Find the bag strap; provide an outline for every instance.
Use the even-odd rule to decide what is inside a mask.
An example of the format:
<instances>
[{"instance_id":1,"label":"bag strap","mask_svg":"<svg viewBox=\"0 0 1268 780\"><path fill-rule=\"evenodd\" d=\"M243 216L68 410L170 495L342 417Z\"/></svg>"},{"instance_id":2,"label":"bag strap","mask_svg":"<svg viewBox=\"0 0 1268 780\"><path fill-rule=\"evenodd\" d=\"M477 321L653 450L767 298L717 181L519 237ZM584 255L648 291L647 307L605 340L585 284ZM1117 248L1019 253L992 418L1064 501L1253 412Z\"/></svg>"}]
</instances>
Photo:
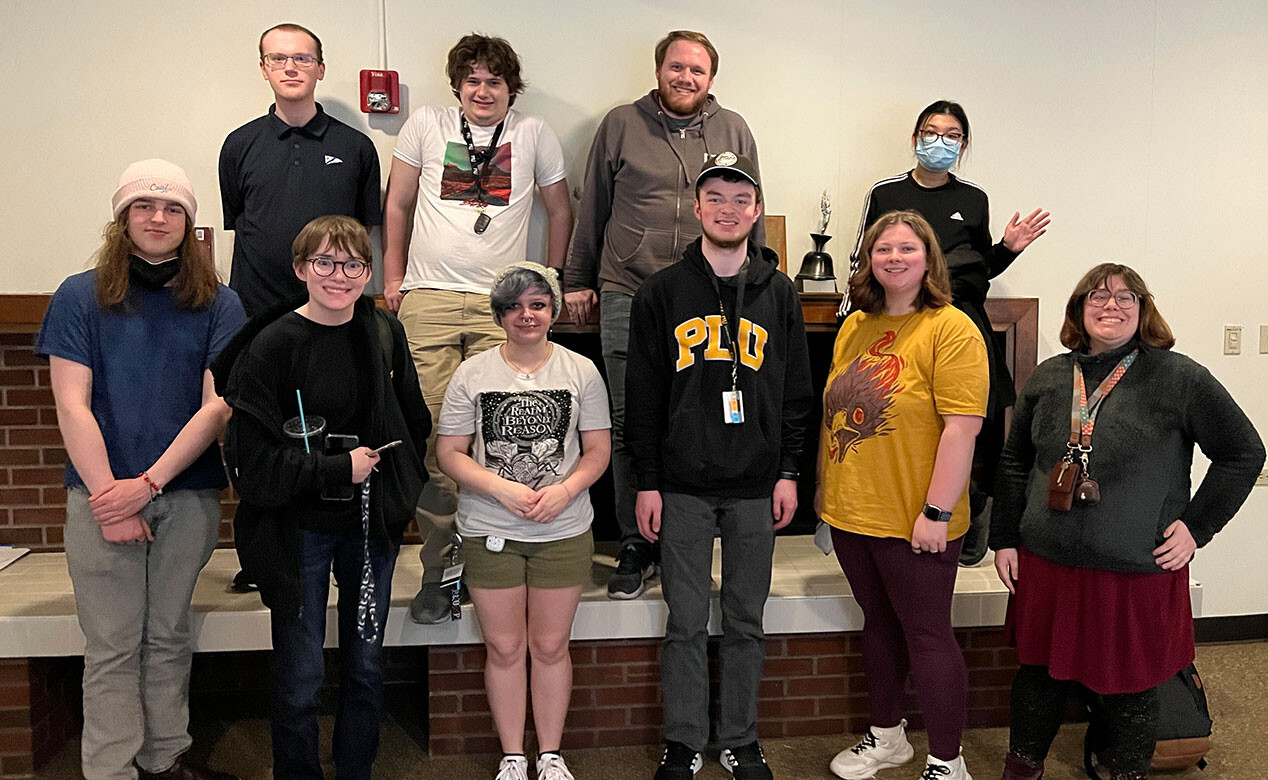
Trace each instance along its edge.
<instances>
[{"instance_id":1,"label":"bag strap","mask_svg":"<svg viewBox=\"0 0 1268 780\"><path fill-rule=\"evenodd\" d=\"M387 360L389 372L393 370L394 364L394 353L393 340L387 313L375 307L375 319L376 329L380 343L384 355Z\"/></svg>"}]
</instances>

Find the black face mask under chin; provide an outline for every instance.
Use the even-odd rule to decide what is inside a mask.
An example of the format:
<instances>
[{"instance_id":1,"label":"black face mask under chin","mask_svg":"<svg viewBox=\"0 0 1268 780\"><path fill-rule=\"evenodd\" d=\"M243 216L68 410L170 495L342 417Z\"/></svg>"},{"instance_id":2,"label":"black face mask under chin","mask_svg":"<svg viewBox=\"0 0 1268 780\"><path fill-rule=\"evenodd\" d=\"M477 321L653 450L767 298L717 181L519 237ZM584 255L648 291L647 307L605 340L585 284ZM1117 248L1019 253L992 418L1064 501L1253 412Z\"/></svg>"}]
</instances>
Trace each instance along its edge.
<instances>
[{"instance_id":1,"label":"black face mask under chin","mask_svg":"<svg viewBox=\"0 0 1268 780\"><path fill-rule=\"evenodd\" d=\"M181 260L179 256L157 264L153 264L135 255L130 255L130 265L129 272L130 280L147 289L157 290L163 288L169 282L177 276L181 268Z\"/></svg>"}]
</instances>

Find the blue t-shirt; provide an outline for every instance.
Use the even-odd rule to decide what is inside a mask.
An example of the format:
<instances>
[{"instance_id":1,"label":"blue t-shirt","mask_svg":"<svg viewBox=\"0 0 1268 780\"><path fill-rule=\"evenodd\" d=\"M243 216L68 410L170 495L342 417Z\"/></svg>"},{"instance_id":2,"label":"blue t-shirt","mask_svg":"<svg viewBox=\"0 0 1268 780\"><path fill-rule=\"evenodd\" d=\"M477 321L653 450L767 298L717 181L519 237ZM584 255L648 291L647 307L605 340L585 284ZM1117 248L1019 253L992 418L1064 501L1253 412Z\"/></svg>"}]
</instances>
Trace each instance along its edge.
<instances>
[{"instance_id":1,"label":"blue t-shirt","mask_svg":"<svg viewBox=\"0 0 1268 780\"><path fill-rule=\"evenodd\" d=\"M69 276L53 295L36 342L36 353L44 357L55 356L89 367L92 373L91 408L103 437L114 478L129 480L153 465L202 405L203 375L215 356L244 323L245 314L237 293L220 284L213 304L197 312L176 307L172 289L142 290L136 312L118 313L104 311L95 299L95 270ZM164 490L224 488L227 484L218 442L213 441L204 453L165 486ZM67 488L84 484L68 458L64 482Z\"/></svg>"}]
</instances>

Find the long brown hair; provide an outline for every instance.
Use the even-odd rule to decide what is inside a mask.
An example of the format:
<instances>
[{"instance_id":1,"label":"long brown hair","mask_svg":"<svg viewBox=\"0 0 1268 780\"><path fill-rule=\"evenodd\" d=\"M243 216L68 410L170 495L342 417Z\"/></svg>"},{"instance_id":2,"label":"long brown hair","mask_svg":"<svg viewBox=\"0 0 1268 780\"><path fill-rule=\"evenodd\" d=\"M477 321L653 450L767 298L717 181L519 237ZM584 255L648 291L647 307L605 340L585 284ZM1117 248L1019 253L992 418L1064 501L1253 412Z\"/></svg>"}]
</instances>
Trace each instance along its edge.
<instances>
[{"instance_id":1,"label":"long brown hair","mask_svg":"<svg viewBox=\"0 0 1268 780\"><path fill-rule=\"evenodd\" d=\"M1162 349L1171 349L1176 341L1171 329L1157 308L1144 280L1138 273L1128 266L1114 263L1102 263L1092 268L1080 279L1066 305L1065 316L1060 335L1060 342L1070 350L1086 350L1091 344L1083 322L1084 309L1087 295L1092 291L1103 286L1111 277L1119 277L1126 289L1136 294L1138 298L1139 314L1137 334L1141 342L1149 346Z\"/></svg>"},{"instance_id":2,"label":"long brown hair","mask_svg":"<svg viewBox=\"0 0 1268 780\"><path fill-rule=\"evenodd\" d=\"M870 313L882 312L885 306L885 291L872 272L871 251L883 232L898 224L907 224L922 242L926 252L926 272L916 300L916 309L939 308L950 304L952 300L947 264L933 228L918 212L908 210L886 212L868 228L863 237L858 254L859 266L849 281L850 300L854 308Z\"/></svg>"},{"instance_id":3,"label":"long brown hair","mask_svg":"<svg viewBox=\"0 0 1268 780\"><path fill-rule=\"evenodd\" d=\"M96 284L96 296L100 307L108 310L120 307L128 297L130 282L130 257L135 247L127 233L130 207L103 228L103 244L95 254ZM178 251L181 258L181 268L174 280L175 302L179 308L193 311L202 309L211 304L216 297L219 280L214 264L203 252L191 222L186 215L184 237Z\"/></svg>"}]
</instances>

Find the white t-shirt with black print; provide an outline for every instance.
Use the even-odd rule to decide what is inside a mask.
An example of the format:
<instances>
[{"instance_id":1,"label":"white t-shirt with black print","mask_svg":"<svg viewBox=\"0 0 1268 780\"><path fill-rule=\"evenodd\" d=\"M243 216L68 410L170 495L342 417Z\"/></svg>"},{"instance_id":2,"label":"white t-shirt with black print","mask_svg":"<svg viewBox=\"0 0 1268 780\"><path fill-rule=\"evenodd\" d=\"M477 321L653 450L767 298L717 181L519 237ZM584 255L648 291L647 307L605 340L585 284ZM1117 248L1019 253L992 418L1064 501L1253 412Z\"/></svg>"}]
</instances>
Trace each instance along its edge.
<instances>
[{"instance_id":1,"label":"white t-shirt with black print","mask_svg":"<svg viewBox=\"0 0 1268 780\"><path fill-rule=\"evenodd\" d=\"M437 429L440 435L474 435L470 455L483 468L534 489L563 482L574 470L582 454L579 432L611 428L607 390L597 369L591 360L555 344L551 357L527 380L506 364L498 349L491 349L463 362L455 372L445 395ZM540 524L517 517L492 496L463 489L459 495L456 523L460 534L472 536L497 536L513 541L542 542L571 538L587 531L593 520L593 510L587 491L583 491L550 523Z\"/></svg>"}]
</instances>

